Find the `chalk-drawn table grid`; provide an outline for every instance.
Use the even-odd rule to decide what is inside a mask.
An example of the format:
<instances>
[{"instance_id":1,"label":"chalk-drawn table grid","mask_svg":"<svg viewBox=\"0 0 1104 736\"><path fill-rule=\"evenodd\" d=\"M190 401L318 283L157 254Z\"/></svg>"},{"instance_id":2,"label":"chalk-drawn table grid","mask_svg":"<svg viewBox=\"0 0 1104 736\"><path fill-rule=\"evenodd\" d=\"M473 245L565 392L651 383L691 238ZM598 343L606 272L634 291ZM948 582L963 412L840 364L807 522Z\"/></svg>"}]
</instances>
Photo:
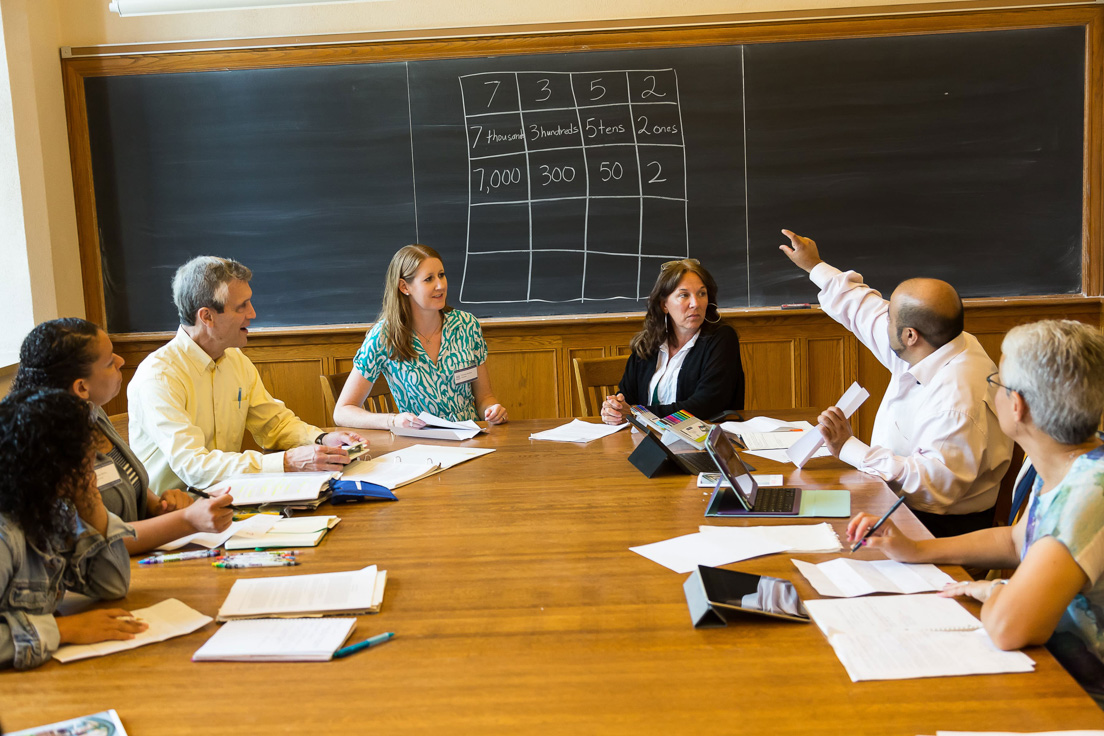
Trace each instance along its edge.
<instances>
[{"instance_id":1,"label":"chalk-drawn table grid","mask_svg":"<svg viewBox=\"0 0 1104 736\"><path fill-rule=\"evenodd\" d=\"M672 69L573 72L485 72L460 77L468 149L469 173L468 227L460 301L467 303L558 302L622 299L637 300L646 297L662 262L689 256L687 217L686 156L676 71Z\"/></svg>"}]
</instances>

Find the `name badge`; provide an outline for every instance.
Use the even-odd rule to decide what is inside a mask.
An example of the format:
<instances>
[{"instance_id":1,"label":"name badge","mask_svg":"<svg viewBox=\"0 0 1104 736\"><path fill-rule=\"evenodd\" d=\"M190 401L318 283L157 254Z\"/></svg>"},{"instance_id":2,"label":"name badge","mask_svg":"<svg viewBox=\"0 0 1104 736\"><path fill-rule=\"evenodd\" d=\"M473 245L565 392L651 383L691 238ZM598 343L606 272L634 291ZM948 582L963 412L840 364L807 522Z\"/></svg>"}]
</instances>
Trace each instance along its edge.
<instances>
[{"instance_id":1,"label":"name badge","mask_svg":"<svg viewBox=\"0 0 1104 736\"><path fill-rule=\"evenodd\" d=\"M460 369L454 372L454 385L462 385L473 382L477 378L478 366L474 365Z\"/></svg>"},{"instance_id":2,"label":"name badge","mask_svg":"<svg viewBox=\"0 0 1104 736\"><path fill-rule=\"evenodd\" d=\"M101 489L114 487L119 484L122 480L117 467L109 458L98 463L95 467L95 471L97 486Z\"/></svg>"}]
</instances>

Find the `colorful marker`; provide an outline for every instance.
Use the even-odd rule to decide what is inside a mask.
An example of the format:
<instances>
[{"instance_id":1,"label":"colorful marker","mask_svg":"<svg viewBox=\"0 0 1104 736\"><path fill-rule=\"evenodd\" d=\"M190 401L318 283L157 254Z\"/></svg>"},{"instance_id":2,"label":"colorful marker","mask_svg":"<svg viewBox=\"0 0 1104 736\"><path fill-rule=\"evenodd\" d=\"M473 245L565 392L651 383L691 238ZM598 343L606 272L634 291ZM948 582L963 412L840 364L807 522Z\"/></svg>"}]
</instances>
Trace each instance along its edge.
<instances>
[{"instance_id":1,"label":"colorful marker","mask_svg":"<svg viewBox=\"0 0 1104 736\"><path fill-rule=\"evenodd\" d=\"M220 551L215 548L210 550L202 550L160 555L156 555L140 560L139 564L144 565L161 564L166 562L187 560L214 557L220 555Z\"/></svg>"}]
</instances>

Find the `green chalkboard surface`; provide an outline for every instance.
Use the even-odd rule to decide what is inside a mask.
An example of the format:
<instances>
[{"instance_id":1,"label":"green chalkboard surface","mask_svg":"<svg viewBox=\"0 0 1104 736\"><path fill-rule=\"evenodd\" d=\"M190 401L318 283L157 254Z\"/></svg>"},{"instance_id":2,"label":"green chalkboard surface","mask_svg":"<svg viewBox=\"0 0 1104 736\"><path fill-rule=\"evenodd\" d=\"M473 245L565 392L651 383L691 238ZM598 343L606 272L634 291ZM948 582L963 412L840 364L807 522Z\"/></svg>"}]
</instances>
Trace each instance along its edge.
<instances>
[{"instance_id":1,"label":"green chalkboard surface","mask_svg":"<svg viewBox=\"0 0 1104 736\"><path fill-rule=\"evenodd\" d=\"M718 278L721 306L760 306L813 299L814 288L777 251L782 226L815 237L833 264L858 270L885 292L910 275L947 278L965 297L1077 293L1081 287L1085 29L1080 26L945 34L235 70L90 77L84 79L108 326L111 332L168 330L177 323L168 292L174 267L197 254L237 257L253 269L259 325L306 325L371 321L377 313L386 263L398 246L426 242L444 254L452 303L481 317L639 311L662 261L689 256L700 259Z\"/></svg>"}]
</instances>

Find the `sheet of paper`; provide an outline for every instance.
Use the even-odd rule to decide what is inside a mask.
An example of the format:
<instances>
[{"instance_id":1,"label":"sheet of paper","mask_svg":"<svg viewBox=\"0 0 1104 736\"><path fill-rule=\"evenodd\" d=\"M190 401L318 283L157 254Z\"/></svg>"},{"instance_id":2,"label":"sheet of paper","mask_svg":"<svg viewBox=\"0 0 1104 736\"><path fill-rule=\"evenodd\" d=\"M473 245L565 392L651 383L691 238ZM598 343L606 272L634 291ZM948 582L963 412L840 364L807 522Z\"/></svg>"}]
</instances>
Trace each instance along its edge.
<instances>
[{"instance_id":1,"label":"sheet of paper","mask_svg":"<svg viewBox=\"0 0 1104 736\"><path fill-rule=\"evenodd\" d=\"M416 429L396 426L391 428L391 432L396 435L421 439L433 439L455 441L463 441L471 439L484 430L478 429L460 429L427 427Z\"/></svg>"},{"instance_id":2,"label":"sheet of paper","mask_svg":"<svg viewBox=\"0 0 1104 736\"><path fill-rule=\"evenodd\" d=\"M764 458L779 463L789 464L793 461L789 456L787 450L764 450L754 451L748 450L744 453ZM811 457L832 457L830 452L826 447L820 446Z\"/></svg>"},{"instance_id":3,"label":"sheet of paper","mask_svg":"<svg viewBox=\"0 0 1104 736\"><path fill-rule=\"evenodd\" d=\"M157 549L167 551L174 550L190 544L195 544L211 549L221 546L228 540L236 535L252 534L256 535L263 534L277 521L278 517L265 514L259 514L240 521L232 522L230 527L222 533L195 533L167 543Z\"/></svg>"},{"instance_id":4,"label":"sheet of paper","mask_svg":"<svg viewBox=\"0 0 1104 736\"><path fill-rule=\"evenodd\" d=\"M931 632L883 631L864 634L833 634L829 640L837 656L853 682L1004 673L1029 672L1034 671L1034 661L1020 651L1001 651L994 646L984 630L966 632Z\"/></svg>"},{"instance_id":5,"label":"sheet of paper","mask_svg":"<svg viewBox=\"0 0 1104 736\"><path fill-rule=\"evenodd\" d=\"M446 470L469 460L494 452L493 448L458 447L452 446L417 444L379 456L376 460L380 462L412 464L417 465L439 465L441 470Z\"/></svg>"},{"instance_id":6,"label":"sheet of paper","mask_svg":"<svg viewBox=\"0 0 1104 736\"><path fill-rule=\"evenodd\" d=\"M807 601L806 606L814 620L826 635L838 632L859 634L877 631L961 631L981 629L982 623L955 600L930 594L862 598L823 599Z\"/></svg>"},{"instance_id":7,"label":"sheet of paper","mask_svg":"<svg viewBox=\"0 0 1104 736\"><path fill-rule=\"evenodd\" d=\"M8 732L7 736L70 736L108 734L112 736L128 736L115 710L111 709L97 713L14 732Z\"/></svg>"},{"instance_id":8,"label":"sheet of paper","mask_svg":"<svg viewBox=\"0 0 1104 736\"><path fill-rule=\"evenodd\" d=\"M140 647L190 633L210 623L213 619L193 609L176 599L168 599L150 607L131 611L132 615L146 622L149 626L148 630L136 635L134 639L118 641L108 641L84 645L66 645L59 648L53 655L59 662L66 663L92 657L101 656Z\"/></svg>"},{"instance_id":9,"label":"sheet of paper","mask_svg":"<svg viewBox=\"0 0 1104 736\"><path fill-rule=\"evenodd\" d=\"M538 440L577 443L585 443L611 435L631 426L627 423L612 426L601 423L591 423L576 418L569 423L555 428L531 434L529 439Z\"/></svg>"},{"instance_id":10,"label":"sheet of paper","mask_svg":"<svg viewBox=\"0 0 1104 736\"><path fill-rule=\"evenodd\" d=\"M929 564L910 565L890 560L870 561L839 558L814 565L797 559L791 561L822 596L837 597L854 597L878 592L905 594L938 591L954 579L933 565Z\"/></svg>"},{"instance_id":11,"label":"sheet of paper","mask_svg":"<svg viewBox=\"0 0 1104 736\"><path fill-rule=\"evenodd\" d=\"M349 464L342 474L342 480L364 481L393 490L422 477L440 468L440 464L433 462L428 457L418 462L396 462L385 460L384 456L370 460L359 460Z\"/></svg>"},{"instance_id":12,"label":"sheet of paper","mask_svg":"<svg viewBox=\"0 0 1104 736\"><path fill-rule=\"evenodd\" d=\"M814 427L803 434L801 438L788 449L787 454L790 460L799 468L804 466L824 444L824 439L819 429ZM848 419L869 397L869 393L855 381L845 392L836 405Z\"/></svg>"},{"instance_id":13,"label":"sheet of paper","mask_svg":"<svg viewBox=\"0 0 1104 736\"><path fill-rule=\"evenodd\" d=\"M255 505L269 503L284 503L317 499L329 480L336 477L336 473L314 472L254 474L244 476L237 476L220 482L207 490L214 495L228 490L234 499L233 506Z\"/></svg>"},{"instance_id":14,"label":"sheet of paper","mask_svg":"<svg viewBox=\"0 0 1104 736\"><path fill-rule=\"evenodd\" d=\"M703 525L699 527L701 533L720 539L728 537L735 538L750 532L761 538L769 540L785 548L781 551L805 553L839 552L842 548L841 541L830 523L824 522L817 524L736 526L721 526Z\"/></svg>"},{"instance_id":15,"label":"sheet of paper","mask_svg":"<svg viewBox=\"0 0 1104 736\"><path fill-rule=\"evenodd\" d=\"M778 429L789 428L807 430L814 426L807 421L787 421L766 417L756 417L745 421L730 421L724 422L720 425L724 431L731 434L740 435L746 432L770 432Z\"/></svg>"},{"instance_id":16,"label":"sheet of paper","mask_svg":"<svg viewBox=\"0 0 1104 736\"><path fill-rule=\"evenodd\" d=\"M218 613L219 620L250 617L308 615L317 613L367 610L373 606L377 570L375 565L359 570L346 572L240 579L236 581Z\"/></svg>"},{"instance_id":17,"label":"sheet of paper","mask_svg":"<svg viewBox=\"0 0 1104 736\"><path fill-rule=\"evenodd\" d=\"M760 488L769 487L781 487L784 483L782 474L752 474L752 476ZM702 472L698 474L697 487L713 489L720 478L720 473L712 473ZM724 487L731 487L727 481L723 481Z\"/></svg>"},{"instance_id":18,"label":"sheet of paper","mask_svg":"<svg viewBox=\"0 0 1104 736\"><path fill-rule=\"evenodd\" d=\"M471 430L484 431L472 420L467 420L459 422L444 419L423 411L419 413L418 418L425 422L427 426L453 429L460 430Z\"/></svg>"},{"instance_id":19,"label":"sheet of paper","mask_svg":"<svg viewBox=\"0 0 1104 736\"><path fill-rule=\"evenodd\" d=\"M768 432L745 432L739 436L747 450L770 450L787 449L791 446L804 434L796 429L784 429Z\"/></svg>"},{"instance_id":20,"label":"sheet of paper","mask_svg":"<svg viewBox=\"0 0 1104 736\"><path fill-rule=\"evenodd\" d=\"M349 637L358 622L356 618L300 618L296 619L252 619L231 621L224 624L192 657L193 661L328 661Z\"/></svg>"},{"instance_id":21,"label":"sheet of paper","mask_svg":"<svg viewBox=\"0 0 1104 736\"><path fill-rule=\"evenodd\" d=\"M692 572L698 565L719 566L755 557L784 551L784 547L753 532L729 539L717 539L699 532L629 549L634 552L679 573Z\"/></svg>"},{"instance_id":22,"label":"sheet of paper","mask_svg":"<svg viewBox=\"0 0 1104 736\"><path fill-rule=\"evenodd\" d=\"M248 531L233 537L225 542L227 550L286 547L309 547L316 546L328 530L333 528L341 519L336 516L307 516L288 519L280 519L270 528L260 532Z\"/></svg>"}]
</instances>

